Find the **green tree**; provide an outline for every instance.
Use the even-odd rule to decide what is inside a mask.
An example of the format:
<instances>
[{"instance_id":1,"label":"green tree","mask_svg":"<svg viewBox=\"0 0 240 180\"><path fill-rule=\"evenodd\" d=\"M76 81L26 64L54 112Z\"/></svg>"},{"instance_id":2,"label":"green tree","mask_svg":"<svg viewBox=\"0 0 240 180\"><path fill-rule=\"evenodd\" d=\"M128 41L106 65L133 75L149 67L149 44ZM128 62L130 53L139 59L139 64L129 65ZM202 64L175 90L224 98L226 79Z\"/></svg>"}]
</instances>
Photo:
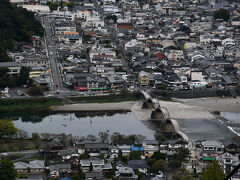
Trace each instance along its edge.
<instances>
[{"instance_id":1,"label":"green tree","mask_svg":"<svg viewBox=\"0 0 240 180\"><path fill-rule=\"evenodd\" d=\"M37 85L33 85L30 89L29 87L28 94L31 96L39 96L43 95L43 88L42 87Z\"/></svg>"},{"instance_id":2,"label":"green tree","mask_svg":"<svg viewBox=\"0 0 240 180\"><path fill-rule=\"evenodd\" d=\"M158 172L163 170L167 165L167 164L164 160L160 159L160 160L155 161L153 165L149 168L149 171L152 173L158 173Z\"/></svg>"},{"instance_id":3,"label":"green tree","mask_svg":"<svg viewBox=\"0 0 240 180\"><path fill-rule=\"evenodd\" d=\"M4 46L0 44L0 58L0 62L9 62L13 61L7 54L7 53L3 51L6 49L8 48L5 46L3 47L5 48L1 47L2 46ZM1 39L0 41L1 43Z\"/></svg>"},{"instance_id":4,"label":"green tree","mask_svg":"<svg viewBox=\"0 0 240 180\"><path fill-rule=\"evenodd\" d=\"M67 6L68 6L68 7L71 11L75 5L75 3L76 2L70 1Z\"/></svg>"},{"instance_id":5,"label":"green tree","mask_svg":"<svg viewBox=\"0 0 240 180\"><path fill-rule=\"evenodd\" d=\"M214 13L214 18L217 19L225 19L223 20L228 21L230 17L230 13L225 9L218 9L220 10L216 10Z\"/></svg>"},{"instance_id":6,"label":"green tree","mask_svg":"<svg viewBox=\"0 0 240 180\"><path fill-rule=\"evenodd\" d=\"M22 67L20 71L20 72L17 83L19 84L17 85L23 85L27 84L28 80L29 80L29 76L30 68L28 67Z\"/></svg>"},{"instance_id":7,"label":"green tree","mask_svg":"<svg viewBox=\"0 0 240 180\"><path fill-rule=\"evenodd\" d=\"M141 159L141 151L132 151L130 154L130 159L132 160Z\"/></svg>"},{"instance_id":8,"label":"green tree","mask_svg":"<svg viewBox=\"0 0 240 180\"><path fill-rule=\"evenodd\" d=\"M0 70L0 79L3 78L7 77L7 73L9 72L9 69L4 67L1 67Z\"/></svg>"},{"instance_id":9,"label":"green tree","mask_svg":"<svg viewBox=\"0 0 240 180\"><path fill-rule=\"evenodd\" d=\"M17 173L15 169L14 168L13 162L7 159L2 159L4 160L0 160L0 174L1 180L15 180L17 175Z\"/></svg>"},{"instance_id":10,"label":"green tree","mask_svg":"<svg viewBox=\"0 0 240 180\"><path fill-rule=\"evenodd\" d=\"M158 160L163 159L161 160L166 160L166 155L160 152L154 152L153 156L150 158L154 158Z\"/></svg>"},{"instance_id":11,"label":"green tree","mask_svg":"<svg viewBox=\"0 0 240 180\"><path fill-rule=\"evenodd\" d=\"M186 159L189 155L189 150L185 148L178 148L176 151L176 153L168 158L168 165L171 169L175 170L181 167L182 164L185 160L186 162Z\"/></svg>"},{"instance_id":12,"label":"green tree","mask_svg":"<svg viewBox=\"0 0 240 180\"><path fill-rule=\"evenodd\" d=\"M35 133L37 132L33 133L32 134L32 140L40 140L41 139L39 133Z\"/></svg>"},{"instance_id":13,"label":"green tree","mask_svg":"<svg viewBox=\"0 0 240 180\"><path fill-rule=\"evenodd\" d=\"M58 2L53 2L51 3L52 2L48 3L49 9L52 11L57 10L59 6Z\"/></svg>"},{"instance_id":14,"label":"green tree","mask_svg":"<svg viewBox=\"0 0 240 180\"><path fill-rule=\"evenodd\" d=\"M225 176L223 172L220 167L220 166L216 160L214 160L211 164L205 172L204 170L203 176L202 174L201 180L224 180Z\"/></svg>"},{"instance_id":15,"label":"green tree","mask_svg":"<svg viewBox=\"0 0 240 180\"><path fill-rule=\"evenodd\" d=\"M0 138L2 138L4 136L11 137L17 133L18 129L16 128L15 127L12 121L6 120L0 120Z\"/></svg>"},{"instance_id":16,"label":"green tree","mask_svg":"<svg viewBox=\"0 0 240 180\"><path fill-rule=\"evenodd\" d=\"M163 142L165 139L164 135L162 135L164 134L160 132L156 132L154 135L155 139L158 141Z\"/></svg>"}]
</instances>

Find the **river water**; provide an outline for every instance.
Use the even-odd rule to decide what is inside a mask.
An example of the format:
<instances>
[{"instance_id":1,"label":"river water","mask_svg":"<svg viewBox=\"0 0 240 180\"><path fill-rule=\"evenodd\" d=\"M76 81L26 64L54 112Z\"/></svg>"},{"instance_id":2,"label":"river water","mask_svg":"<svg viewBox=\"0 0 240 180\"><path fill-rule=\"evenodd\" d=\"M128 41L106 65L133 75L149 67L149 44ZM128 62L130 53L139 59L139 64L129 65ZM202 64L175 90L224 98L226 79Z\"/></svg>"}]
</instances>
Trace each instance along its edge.
<instances>
[{"instance_id":1,"label":"river water","mask_svg":"<svg viewBox=\"0 0 240 180\"><path fill-rule=\"evenodd\" d=\"M235 134L239 136L240 136L240 113L228 112L221 112L220 115L222 117L227 121L224 122L231 131Z\"/></svg>"},{"instance_id":2,"label":"river water","mask_svg":"<svg viewBox=\"0 0 240 180\"><path fill-rule=\"evenodd\" d=\"M124 135L132 135L132 134L145 136L148 139L154 139L154 133L156 128L152 122L148 121L142 121L138 120L132 112L103 112L99 113L85 112L79 112L75 113L59 113L51 114L47 113L31 114L26 114L10 116L10 115L2 117L3 118L8 118L13 120L15 127L16 127L25 131L30 135L34 132L43 133L52 133L61 134L59 133L71 134L74 136L82 136L93 135L98 136L99 132L104 132L109 131L110 134L116 132L120 133Z\"/></svg>"}]
</instances>

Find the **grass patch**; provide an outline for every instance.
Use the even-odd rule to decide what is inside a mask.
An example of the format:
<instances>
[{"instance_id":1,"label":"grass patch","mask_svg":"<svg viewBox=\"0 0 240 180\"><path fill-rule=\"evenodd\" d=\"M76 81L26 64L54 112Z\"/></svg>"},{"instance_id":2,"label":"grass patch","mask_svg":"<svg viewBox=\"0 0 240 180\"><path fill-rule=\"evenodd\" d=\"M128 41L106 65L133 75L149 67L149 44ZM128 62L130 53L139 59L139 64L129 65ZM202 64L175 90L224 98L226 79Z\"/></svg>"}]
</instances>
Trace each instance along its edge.
<instances>
[{"instance_id":1,"label":"grass patch","mask_svg":"<svg viewBox=\"0 0 240 180\"><path fill-rule=\"evenodd\" d=\"M126 93L124 94L116 94L105 96L94 96L76 97L70 97L66 99L68 99L74 102L79 103L115 103L129 101L136 101L140 99L140 96L137 94Z\"/></svg>"},{"instance_id":2,"label":"grass patch","mask_svg":"<svg viewBox=\"0 0 240 180\"><path fill-rule=\"evenodd\" d=\"M29 111L33 111L38 110L36 111L43 110L47 110L52 106L61 104L61 102L59 99L55 98L31 98L27 99L1 99L0 102L0 112L10 112L23 111L25 110Z\"/></svg>"},{"instance_id":3,"label":"grass patch","mask_svg":"<svg viewBox=\"0 0 240 180\"><path fill-rule=\"evenodd\" d=\"M45 147L46 142L40 141L42 142L35 142L34 140L30 140L14 139L0 139L0 152L18 151L27 150L37 149L35 148L37 147L41 148L40 149Z\"/></svg>"}]
</instances>

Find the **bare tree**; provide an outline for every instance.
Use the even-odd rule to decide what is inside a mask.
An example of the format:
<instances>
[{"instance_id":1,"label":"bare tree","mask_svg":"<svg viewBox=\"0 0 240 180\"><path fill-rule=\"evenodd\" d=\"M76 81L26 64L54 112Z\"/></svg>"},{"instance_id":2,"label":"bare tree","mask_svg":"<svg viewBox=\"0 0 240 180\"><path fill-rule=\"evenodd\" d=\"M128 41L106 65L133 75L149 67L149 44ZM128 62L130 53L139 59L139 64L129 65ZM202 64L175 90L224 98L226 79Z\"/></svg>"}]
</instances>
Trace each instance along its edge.
<instances>
[{"instance_id":1,"label":"bare tree","mask_svg":"<svg viewBox=\"0 0 240 180\"><path fill-rule=\"evenodd\" d=\"M19 139L27 139L28 137L28 133L25 131L20 129L17 131L17 135Z\"/></svg>"},{"instance_id":2,"label":"bare tree","mask_svg":"<svg viewBox=\"0 0 240 180\"><path fill-rule=\"evenodd\" d=\"M99 132L99 136L100 138L102 143L106 142L108 139L108 133L106 132Z\"/></svg>"}]
</instances>

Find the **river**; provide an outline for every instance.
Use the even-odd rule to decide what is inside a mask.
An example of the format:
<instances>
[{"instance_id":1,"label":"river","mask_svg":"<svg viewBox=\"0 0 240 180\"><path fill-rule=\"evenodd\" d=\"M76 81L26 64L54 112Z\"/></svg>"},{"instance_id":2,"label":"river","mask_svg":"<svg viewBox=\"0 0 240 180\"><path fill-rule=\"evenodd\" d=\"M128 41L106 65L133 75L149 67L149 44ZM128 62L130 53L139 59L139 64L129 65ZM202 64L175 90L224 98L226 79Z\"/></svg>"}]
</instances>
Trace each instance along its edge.
<instances>
[{"instance_id":1,"label":"river","mask_svg":"<svg viewBox=\"0 0 240 180\"><path fill-rule=\"evenodd\" d=\"M99 132L105 132L109 131L110 134L117 132L126 135L133 135L131 134L142 135L149 139L154 139L154 134L156 127L153 122L147 121L142 121L138 120L132 112L100 112L96 113L92 112L60 113L39 113L31 114L25 114L5 115L1 118L8 118L13 120L15 127L16 127L25 131L30 135L34 132L43 133L52 133L61 134L59 133L71 134L74 136L82 136L93 135L98 136Z\"/></svg>"},{"instance_id":2,"label":"river","mask_svg":"<svg viewBox=\"0 0 240 180\"><path fill-rule=\"evenodd\" d=\"M237 135L240 136L240 113L232 112L221 112L220 115L222 117L226 120L224 121L223 121L232 132Z\"/></svg>"}]
</instances>

